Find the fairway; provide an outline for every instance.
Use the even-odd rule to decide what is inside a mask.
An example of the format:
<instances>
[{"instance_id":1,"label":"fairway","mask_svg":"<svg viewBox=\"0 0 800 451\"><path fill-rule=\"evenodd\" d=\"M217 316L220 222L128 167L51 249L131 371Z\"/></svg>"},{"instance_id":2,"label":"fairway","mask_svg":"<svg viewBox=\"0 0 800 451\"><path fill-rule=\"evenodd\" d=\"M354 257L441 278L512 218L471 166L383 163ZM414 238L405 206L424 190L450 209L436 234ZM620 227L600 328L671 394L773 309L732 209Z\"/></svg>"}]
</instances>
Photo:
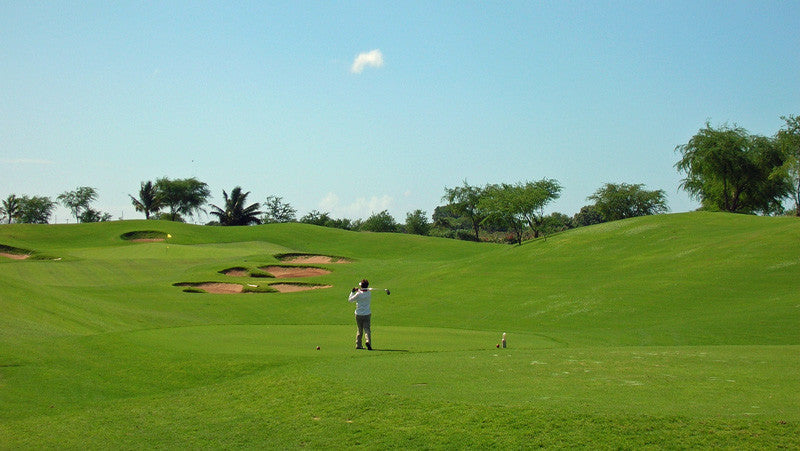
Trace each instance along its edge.
<instances>
[{"instance_id":1,"label":"fairway","mask_svg":"<svg viewBox=\"0 0 800 451\"><path fill-rule=\"evenodd\" d=\"M31 258L0 258L0 448L464 448L588 447L593 448L800 448L800 223L795 219L708 213L691 213L645 217L581 228L513 247L397 234L359 233L299 224L277 224L248 227L208 227L158 221L120 221L94 225L0 225L0 246L29 251ZM373 291L373 351L355 350L354 305L346 301L351 288L365 276L375 288L391 288L391 295ZM221 294L197 292L182 284L238 284L246 290ZM270 285L315 286L314 290L279 292ZM504 332L509 347L498 346Z\"/></svg>"}]
</instances>

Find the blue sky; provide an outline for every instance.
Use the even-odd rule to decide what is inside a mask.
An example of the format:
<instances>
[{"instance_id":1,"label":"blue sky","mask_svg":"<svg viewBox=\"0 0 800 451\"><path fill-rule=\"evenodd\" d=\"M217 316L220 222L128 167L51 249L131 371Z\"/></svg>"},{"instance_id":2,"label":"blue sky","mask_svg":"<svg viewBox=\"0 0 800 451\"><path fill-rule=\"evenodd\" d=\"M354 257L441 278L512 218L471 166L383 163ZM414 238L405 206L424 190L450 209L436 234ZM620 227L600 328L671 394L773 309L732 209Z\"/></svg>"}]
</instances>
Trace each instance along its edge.
<instances>
[{"instance_id":1,"label":"blue sky","mask_svg":"<svg viewBox=\"0 0 800 451\"><path fill-rule=\"evenodd\" d=\"M274 2L46 2L0 1L0 195L56 195L79 186L95 186L100 194L93 207L127 219L144 217L133 211L128 194L136 195L141 181L195 176L212 188L212 203L222 203L222 192L240 184L254 202L280 195L303 215L311 210L328 211L333 217L363 218L386 209L401 223L408 212L421 208L431 215L447 187L556 178L564 187L561 197L547 209L573 215L603 183L643 183L647 189L664 189L673 212L694 210L699 205L678 188L681 176L673 167L678 158L674 150L710 121L714 126L733 122L757 134L772 135L782 126L781 115L800 114L800 1L644 1ZM57 209L58 222L67 221L67 210Z\"/></svg>"}]
</instances>

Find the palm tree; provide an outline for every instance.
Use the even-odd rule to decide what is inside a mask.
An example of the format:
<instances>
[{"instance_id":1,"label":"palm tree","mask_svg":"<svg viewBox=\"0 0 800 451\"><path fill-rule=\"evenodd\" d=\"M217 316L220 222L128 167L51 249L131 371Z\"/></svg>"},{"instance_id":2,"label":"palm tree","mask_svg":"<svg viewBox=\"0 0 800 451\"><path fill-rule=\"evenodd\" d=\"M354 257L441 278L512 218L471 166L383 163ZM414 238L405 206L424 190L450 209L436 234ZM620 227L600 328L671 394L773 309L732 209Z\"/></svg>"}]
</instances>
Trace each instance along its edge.
<instances>
[{"instance_id":1,"label":"palm tree","mask_svg":"<svg viewBox=\"0 0 800 451\"><path fill-rule=\"evenodd\" d=\"M158 213L162 206L161 200L157 188L151 181L141 183L138 199L129 194L129 196L136 211L145 213L146 219L150 219L151 213Z\"/></svg>"},{"instance_id":2,"label":"palm tree","mask_svg":"<svg viewBox=\"0 0 800 451\"><path fill-rule=\"evenodd\" d=\"M231 192L230 198L223 189L223 194L225 202L224 209L212 204L212 211L209 213L218 217L220 225L231 226L257 224L262 223L258 217L262 212L257 210L261 204L255 203L245 207L246 199L250 192L242 193L241 188L237 186Z\"/></svg>"},{"instance_id":3,"label":"palm tree","mask_svg":"<svg viewBox=\"0 0 800 451\"><path fill-rule=\"evenodd\" d=\"M11 194L6 199L2 201L0 208L0 214L6 216L9 225L15 217L16 218L20 214L21 206L20 199L13 194Z\"/></svg>"}]
</instances>

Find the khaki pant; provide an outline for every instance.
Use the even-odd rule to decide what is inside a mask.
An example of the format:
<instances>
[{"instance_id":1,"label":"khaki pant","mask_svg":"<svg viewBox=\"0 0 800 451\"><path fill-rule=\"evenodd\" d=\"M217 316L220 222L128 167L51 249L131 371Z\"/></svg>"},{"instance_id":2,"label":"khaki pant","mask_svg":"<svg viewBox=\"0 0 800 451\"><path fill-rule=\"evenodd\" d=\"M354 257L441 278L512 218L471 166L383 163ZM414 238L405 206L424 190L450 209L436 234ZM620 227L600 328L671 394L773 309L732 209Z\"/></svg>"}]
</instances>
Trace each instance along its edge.
<instances>
[{"instance_id":1,"label":"khaki pant","mask_svg":"<svg viewBox=\"0 0 800 451\"><path fill-rule=\"evenodd\" d=\"M369 315L355 315L356 320L357 328L356 344L358 348L362 348L362 337L365 338L366 343L371 346L371 314Z\"/></svg>"}]
</instances>

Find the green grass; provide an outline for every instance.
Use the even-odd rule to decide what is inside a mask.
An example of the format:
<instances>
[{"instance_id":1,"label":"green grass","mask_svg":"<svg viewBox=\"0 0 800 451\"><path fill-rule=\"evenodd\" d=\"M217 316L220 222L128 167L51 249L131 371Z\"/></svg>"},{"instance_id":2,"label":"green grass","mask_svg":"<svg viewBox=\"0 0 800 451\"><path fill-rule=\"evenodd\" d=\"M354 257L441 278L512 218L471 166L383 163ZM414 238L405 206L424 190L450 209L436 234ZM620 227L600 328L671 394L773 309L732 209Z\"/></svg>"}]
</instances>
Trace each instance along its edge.
<instances>
[{"instance_id":1,"label":"green grass","mask_svg":"<svg viewBox=\"0 0 800 451\"><path fill-rule=\"evenodd\" d=\"M800 221L702 212L640 218L578 229L514 247L393 234L357 233L298 224L224 228L151 221L128 221L97 224L0 226L1 245L52 257L41 260L0 259L0 448L404 448L686 448L769 449L800 448ZM264 279L231 277L219 271L277 265L284 254L316 254L348 258L350 262L319 265L332 273L300 280L270 279L270 283L295 282L330 285L334 288L291 293L249 293L226 295L186 292L174 283L203 281L264 284ZM364 276L377 288L391 288L392 294L373 293L374 352L354 350L353 305L345 301L351 287ZM132 242L121 237L142 230L153 236L172 236L163 242ZM508 349L497 348L502 332L508 333Z\"/></svg>"}]
</instances>

